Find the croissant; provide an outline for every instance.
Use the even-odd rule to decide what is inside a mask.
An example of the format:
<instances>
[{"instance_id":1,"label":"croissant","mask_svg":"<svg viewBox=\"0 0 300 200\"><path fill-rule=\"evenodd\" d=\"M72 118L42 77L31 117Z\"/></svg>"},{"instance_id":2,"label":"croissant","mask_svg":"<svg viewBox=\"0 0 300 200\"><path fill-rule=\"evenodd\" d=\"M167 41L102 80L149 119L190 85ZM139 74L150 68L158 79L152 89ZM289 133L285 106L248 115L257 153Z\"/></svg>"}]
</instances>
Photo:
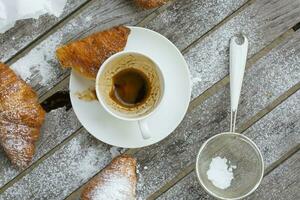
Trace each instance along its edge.
<instances>
[{"instance_id":1,"label":"croissant","mask_svg":"<svg viewBox=\"0 0 300 200\"><path fill-rule=\"evenodd\" d=\"M25 168L31 161L35 151L35 147L34 143L38 140L41 127L44 121L45 116L45 112L38 102L36 93L7 66L1 63L0 64L0 144L13 164L20 168Z\"/></svg>"},{"instance_id":2,"label":"croissant","mask_svg":"<svg viewBox=\"0 0 300 200\"><path fill-rule=\"evenodd\" d=\"M118 26L101 32L95 33L85 38L68 44L60 47L56 51L56 55L62 67L67 68L72 68L76 70L80 74L86 78L95 79L98 71L102 63L108 58L112 55L123 50L125 48L130 30L129 28L122 26Z\"/></svg>"},{"instance_id":3,"label":"croissant","mask_svg":"<svg viewBox=\"0 0 300 200\"><path fill-rule=\"evenodd\" d=\"M155 8L161 6L167 2L169 0L135 0L136 4L141 7L147 9Z\"/></svg>"},{"instance_id":4,"label":"croissant","mask_svg":"<svg viewBox=\"0 0 300 200\"><path fill-rule=\"evenodd\" d=\"M112 160L112 162L87 184L83 191L81 196L81 200L131 200L136 199L136 186L137 182L136 169L136 160L130 156L126 155L122 155Z\"/></svg>"}]
</instances>

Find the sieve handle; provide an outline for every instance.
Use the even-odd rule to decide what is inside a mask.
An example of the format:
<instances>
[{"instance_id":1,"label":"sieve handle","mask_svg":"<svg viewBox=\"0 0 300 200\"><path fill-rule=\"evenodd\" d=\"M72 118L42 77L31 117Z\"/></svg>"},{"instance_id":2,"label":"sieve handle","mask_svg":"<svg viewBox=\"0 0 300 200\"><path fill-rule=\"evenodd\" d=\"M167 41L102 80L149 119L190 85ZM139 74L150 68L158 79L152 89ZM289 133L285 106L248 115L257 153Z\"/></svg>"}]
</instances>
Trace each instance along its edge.
<instances>
[{"instance_id":1,"label":"sieve handle","mask_svg":"<svg viewBox=\"0 0 300 200\"><path fill-rule=\"evenodd\" d=\"M235 36L231 38L230 45L230 85L231 107L231 120L230 131L233 132L235 131L235 125L238 106L242 85L244 74L246 64L248 47L248 39L243 35L239 36Z\"/></svg>"}]
</instances>

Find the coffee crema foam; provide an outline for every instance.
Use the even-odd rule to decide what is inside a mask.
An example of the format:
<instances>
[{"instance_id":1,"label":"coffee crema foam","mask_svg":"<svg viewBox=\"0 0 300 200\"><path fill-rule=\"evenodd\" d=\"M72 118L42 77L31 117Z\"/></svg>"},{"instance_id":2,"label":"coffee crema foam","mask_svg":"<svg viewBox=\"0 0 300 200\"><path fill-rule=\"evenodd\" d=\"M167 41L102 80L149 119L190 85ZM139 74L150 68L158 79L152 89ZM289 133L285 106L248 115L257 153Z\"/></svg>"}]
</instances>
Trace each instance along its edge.
<instances>
[{"instance_id":1,"label":"coffee crema foam","mask_svg":"<svg viewBox=\"0 0 300 200\"><path fill-rule=\"evenodd\" d=\"M125 116L130 117L130 116L135 117L145 115L151 112L157 105L160 102L163 88L162 79L155 64L151 60L144 56L137 54L126 54L109 62L105 68L102 74L99 78L99 91L98 91L101 95L104 102L112 111ZM148 79L150 84L150 92L148 97L142 104L132 107L125 107L119 104L113 100L110 96L110 94L114 86L113 83L113 77L118 73L126 69L132 69L132 68L140 71L144 73Z\"/></svg>"}]
</instances>

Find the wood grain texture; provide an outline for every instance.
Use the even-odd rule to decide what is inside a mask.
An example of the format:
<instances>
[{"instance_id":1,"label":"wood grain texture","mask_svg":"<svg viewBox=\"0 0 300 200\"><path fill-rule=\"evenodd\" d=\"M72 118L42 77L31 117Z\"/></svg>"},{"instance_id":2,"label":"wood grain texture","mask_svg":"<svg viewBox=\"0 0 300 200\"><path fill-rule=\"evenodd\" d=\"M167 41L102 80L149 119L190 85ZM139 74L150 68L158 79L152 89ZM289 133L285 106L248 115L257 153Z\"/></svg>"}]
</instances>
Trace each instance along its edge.
<instances>
[{"instance_id":1,"label":"wood grain texture","mask_svg":"<svg viewBox=\"0 0 300 200\"><path fill-rule=\"evenodd\" d=\"M56 152L42 163L29 174L23 177L22 179L0 195L0 200L17 199L27 200L36 199L63 199L71 192L84 182L109 163L113 156L110 152L110 147L107 145L95 139L83 130L65 146Z\"/></svg>"},{"instance_id":2,"label":"wood grain texture","mask_svg":"<svg viewBox=\"0 0 300 200\"><path fill-rule=\"evenodd\" d=\"M143 183L143 181L140 182L140 190L142 190L145 192L140 196L143 197L149 195L165 183L164 181L169 179L170 178L168 174L164 171L169 169L166 167L167 169L163 169L165 166L173 166L174 168L180 166L180 165L184 166L184 162L175 163L171 163L173 159L177 159L178 152L184 152L183 148L182 150L182 145L184 148L190 144L184 142L185 138L179 140L179 142L176 137L175 139L168 141L171 143L161 143L158 145L165 145L161 148L165 151L170 151L166 153L168 155L166 160L164 156L160 157L159 154L161 154L160 149L156 147L154 147L153 153L152 151L148 149L144 151L140 154L141 158L140 156L142 162L141 167L142 179L147 182L147 187L150 187L150 190L149 188L145 189L144 187L146 187ZM225 108L219 108L225 105L220 104L222 105L215 111L214 115L220 115L219 111L222 110L221 114L220 119L215 119L216 121L211 125L209 126L215 126L213 125L218 124L218 120L224 121L223 116L224 118L227 112ZM210 107L205 109L205 108L201 110L203 113L200 112L199 111L197 115L193 115L189 116L191 120L191 118L195 118L196 119L204 113L206 113L209 111L203 112L207 109L209 109L216 103L218 106L219 101L216 102L212 102L210 103ZM194 131L187 127L192 125L188 123L182 126L185 126L180 128L175 133L179 134L185 131L192 133ZM153 166L155 165L149 167L147 163L151 161L151 158L155 158L155 156L159 156L158 157L155 161L162 159L157 165L159 166ZM189 163L192 159L189 155L193 155L186 152L187 153L182 156L186 157L187 161L185 162ZM195 136L191 136L193 138L189 140L189 142L194 141L192 140L198 141L201 145L201 141L205 140L206 138L202 138L200 142L199 141L199 140L194 138ZM261 102L263 103L260 108L262 108L268 104L272 99L271 97L267 102ZM287 88L283 89L279 91L282 92L279 94L275 94L272 96L270 96L274 99L283 92L283 91ZM227 94L224 90L223 93L226 93L225 97L222 98L222 102L226 101L227 97L228 98ZM259 30L259 27L253 26L255 27L251 27L250 24L248 28L250 30L251 28ZM258 86L255 80L252 84L256 85L256 89L261 86ZM290 83L292 84L286 87L288 88L294 83L298 81L296 80L295 80ZM220 128L216 130L215 129L214 133L221 131ZM174 157L169 158L169 156L173 153L174 153ZM156 168L157 168L157 171L153 171L149 169ZM245 15L242 16L245 18L249 18L249 16ZM265 64L261 64L261 68L264 67ZM251 117L251 113L247 116L247 117ZM228 122L223 122L224 126ZM278 64L276 69L281 66ZM270 83L272 79L272 76L269 80ZM275 69L268 69L272 71L274 70L275 72ZM259 108L257 110L252 112L256 112L260 109ZM256 90L252 90L253 94ZM164 162L166 163L162 163L162 160L166 161ZM182 168L179 168L176 172L177 172ZM153 175L157 173L157 177ZM194 147L192 148L197 149L198 147ZM197 123L194 121L192 121L192 123ZM293 55L291 52L288 54ZM186 136L188 140L189 136ZM281 74L277 76L282 76ZM200 125L197 126L201 126L201 121L200 124ZM164 152L163 155L165 155L166 154ZM147 167L144 169L145 165ZM273 39L276 37L275 35ZM162 171L160 172L156 172L158 171ZM280 8L279 11L277 12L280 12ZM246 120L246 118L243 119ZM145 172L148 171L149 170L149 172ZM144 173L145 175L142 174Z\"/></svg>"},{"instance_id":3,"label":"wood grain texture","mask_svg":"<svg viewBox=\"0 0 300 200\"><path fill-rule=\"evenodd\" d=\"M101 1L96 1L88 7L78 16L72 20L66 25L60 29L56 33L45 40L35 48L26 56L15 63L12 67L22 77L29 83L38 87L39 86L47 82L43 82L43 78L49 78L58 71L62 72L54 56L54 52L57 45L67 42L73 37L79 37L78 34L90 33L88 29L92 28L92 30L106 28L121 23L136 23L149 13L149 11L144 11L133 6L131 1L123 0L118 0L112 3L107 0L103 0ZM68 137L78 130L81 126L72 109L67 111L63 108L54 110L47 114L46 121L41 132L41 137L37 146L37 151L33 162L35 162ZM7 159L1 148L0 153L0 188L12 179L22 172L13 168ZM66 81L61 90L67 90L68 86L68 81ZM53 85L47 85L46 87L52 88Z\"/></svg>"},{"instance_id":4,"label":"wood grain texture","mask_svg":"<svg viewBox=\"0 0 300 200\"><path fill-rule=\"evenodd\" d=\"M156 199L161 200L167 200L171 199L176 200L180 199L185 200L199 199L204 200L215 200L215 198L214 198L205 192L205 190L201 187L199 182L195 171L194 171L185 177L175 185L169 190L158 198Z\"/></svg>"},{"instance_id":5,"label":"wood grain texture","mask_svg":"<svg viewBox=\"0 0 300 200\"><path fill-rule=\"evenodd\" d=\"M262 199L260 200L269 199L283 200L288 199L300 199L299 192L300 182L299 184L300 164L299 160L300 158L300 151L296 153L264 178L261 184L257 190L251 195L247 199L251 200ZM157 199L161 200L174 199L172 200L181 199L188 200L192 199L211 200L215 199L204 191L200 185L195 170L179 182L173 187Z\"/></svg>"},{"instance_id":6,"label":"wood grain texture","mask_svg":"<svg viewBox=\"0 0 300 200\"><path fill-rule=\"evenodd\" d=\"M191 143L195 144L199 141L199 146L205 138L202 138L200 143L198 137L193 141L192 141L197 135L202 133L202 131L209 130L211 129L213 125L218 125L218 120L222 121L226 115L226 108L219 108L223 106L229 106L222 104L222 102L214 100L215 102L212 101L209 103L210 107L201 107L201 110L198 113L189 115L190 119L186 119L182 126L173 134L176 135L181 134L185 136L181 139L176 138L168 140L170 142L160 143L166 145L162 147L164 149L163 154L171 154L177 152L173 157L159 157L160 151L155 152L148 151L144 151L140 154L140 160L146 161L141 166L142 178L147 182L152 179L156 171L151 172L152 168L157 167L159 171L164 167L159 165L161 164L151 166L146 163L151 163L151 158L157 159L156 158L157 155L160 159L166 158L165 165L171 165L171 170L179 165L185 166L185 164L182 160L178 163L174 163L174 160L171 159L175 158L178 159L178 156L180 159L183 158L179 156L181 151L181 154L185 156L188 155L186 159L193 160L193 154L184 154L185 149ZM113 23L119 23L120 18L125 16L125 18L127 17L126 13L126 9L134 9L129 5L122 1L118 1L119 4L115 4L116 9L115 18L109 18L104 19L104 15L106 16L111 14L106 13L110 6L105 4L99 5L95 8L91 8L89 12L87 11L80 15L79 19L74 19L75 22L68 25L67 24L67 28L63 28L57 33L56 37L52 36L45 40L45 43L35 50L31 50L36 52L33 53L31 52L23 58L20 59L22 60L19 64L19 66L34 59L36 55L36 53L42 51L41 56L47 58L45 63L46 69L49 69L46 74L50 71L50 76L54 70L59 69L57 64L54 58L48 59L48 55L50 56L52 55L51 51L45 51L45 49L55 49L55 46L63 42L65 42L77 36L77 34L84 34L82 35L92 32L88 29L95 27L99 24L103 23L105 25L97 28L101 29L109 25L111 19ZM49 168L55 168L56 163L65 158L69 157L70 152L65 151L65 154L60 151L60 156L55 161L52 156L48 158L45 162L40 165L29 174L21 179L19 183L17 183L11 188L4 193L2 198L10 197L14 197L14 195L18 195L18 193L24 194L26 198L30 198L29 195L36 195L37 191L36 189L31 193L26 195L32 186L33 190L35 187L33 182L27 189L28 191L24 191L18 188L24 187L28 180L30 183L38 180L37 176L42 174L44 176L40 179L44 179L49 178L43 174L48 174L45 168L47 164ZM71 182L70 187L64 185L67 192L62 192L60 189L61 185L54 186L50 184L52 188L49 189L50 185L48 188L48 194L46 191L39 195L46 197L53 197L50 195L54 194L55 198L62 198L64 197L73 190L86 180L89 180L85 176L85 179L79 182L78 179L71 179L74 177L67 177L66 182L62 182L67 185ZM56 80L54 81L38 83L43 78L38 74L34 76L38 78L31 77L31 72L30 72L27 80L38 88L45 88L39 90L41 94L42 93L53 86L56 82L55 81L59 80L60 76L54 76L51 78ZM162 171L162 173L157 173L158 177L149 182L152 188L152 184L158 184L157 188L153 188L150 190L146 190L144 195L149 194L155 190L155 189L160 187L160 181L169 180L167 179L171 178L167 172L164 176ZM213 113L215 121L210 124L203 121L199 122L195 121L197 118L192 120L192 117L200 117L198 116L206 115L211 107L220 107L214 109ZM105 165L105 164L97 166L97 162L95 156L95 162L90 163L89 166L98 167L91 173L85 174L90 177L91 177ZM59 175L55 174L52 178L54 183L58 183L60 178L65 179L66 175L65 174L65 170ZM39 65L35 64L28 68L35 72L39 72L42 65L38 64ZM102 18L96 22L90 22L86 19L87 20L81 20L87 18L89 16L94 17L98 19L97 17ZM129 18L129 24L135 20L140 19L138 18L145 15L139 15L132 17L135 19ZM203 125L208 127L207 129L203 129L199 132L194 133L197 130L192 130L198 127L202 127ZM275 98L280 94L277 94L283 91L279 90L278 93L271 95L270 101ZM284 27L283 29L287 28L289 22L286 24L281 22L280 26ZM255 27L258 31L259 27L260 26L248 26L249 31L252 27L255 31ZM219 126L214 129L214 133L221 131ZM117 9L125 7L125 11L120 13ZM226 95L220 100L227 101L228 97ZM62 35L62 40L56 40L59 35ZM43 191L47 190L47 184L42 184L45 188ZM142 189L144 186L143 181L140 181ZM244 15L243 14L244 18L248 18L251 16ZM157 146L153 146L154 149L159 150ZM274 73L271 78L277 77ZM279 8L276 12L282 12ZM219 57L225 56L227 54L225 53ZM297 81L293 80L292 79L291 84ZM229 91L222 91L223 93L227 93ZM83 158L79 156L78 161ZM196 67L197 63L191 66ZM291 70L296 70L293 66ZM73 139L77 141L77 136ZM145 173L148 169L150 173ZM260 46L263 47L267 42ZM103 3L105 1L101 1L99 4ZM220 114L222 116L215 117ZM227 124L227 122L223 122L223 124ZM273 40L276 36L276 33L273 38ZM54 42L54 47L51 46ZM30 55L27 59L24 58ZM207 83L204 80L203 84ZM178 172L175 169L174 173ZM193 89L196 90L198 86ZM263 107L266 105L264 104L261 106ZM212 115L206 116L206 117L210 117ZM201 118L204 120L205 116ZM28 74L23 75L26 77ZM69 142L66 146L70 145ZM102 154L106 155L106 154L108 152ZM74 158L70 158L71 161ZM66 161L67 164L70 161ZM148 175L152 173L152 176ZM47 180L46 183L50 183ZM184 141L186 138L187 142ZM199 42L203 44L202 41ZM186 130L188 132L183 132ZM89 135L85 137L90 137ZM146 166L148 168L143 168ZM215 68L219 65L216 65ZM56 73L60 74L61 72ZM268 103L269 101L264 102ZM282 75L280 74L278 77ZM286 86L287 88L290 86ZM285 88L281 88L284 90ZM110 149L105 150L108 151ZM78 181L78 183L74 182ZM219 29L222 30L223 28ZM258 83L253 82L256 84ZM52 48L46 48L50 47ZM260 86L256 85L258 87ZM203 111L203 113L200 112ZM186 128L183 127L186 126ZM93 146L93 144L90 145ZM263 42L265 41L260 41ZM191 63L191 58L190 61ZM268 69L271 70L273 69ZM273 71L276 72L278 71ZM219 96L215 97L216 98Z\"/></svg>"},{"instance_id":7,"label":"wood grain texture","mask_svg":"<svg viewBox=\"0 0 300 200\"><path fill-rule=\"evenodd\" d=\"M216 134L229 130L229 93L228 86L208 99L202 104L186 115L184 120L171 136L159 143L142 149L135 155L142 167L140 172L146 184L142 185L139 189L139 194L143 199L157 190L177 175L181 170L195 162L196 155L202 143L210 137ZM300 33L298 32L293 39L285 42L260 60L251 68L245 74L243 90L240 102L237 127L242 126L246 121L281 95L287 90L295 84L299 82L300 67L299 63L300 59ZM270 152L270 156L274 154L273 160L270 158L269 162L273 162L297 143L296 139L297 135L292 136L283 132L279 132L274 135L270 132L270 138L264 138L264 142L267 147L274 145L273 151L277 148L275 152ZM258 130L252 132L257 137L261 134ZM300 110L298 107L294 110ZM281 143L278 148L278 143ZM274 137L272 142L272 136Z\"/></svg>"},{"instance_id":8,"label":"wood grain texture","mask_svg":"<svg viewBox=\"0 0 300 200\"><path fill-rule=\"evenodd\" d=\"M102 1L97 3L94 3L76 18L70 21L71 22L48 38L35 48L27 55L15 63L12 67L24 78L32 85L40 86L38 85L43 84L42 77L42 73L36 68L44 68L48 71L43 72L44 76L48 77L56 73L55 69L61 70L52 54L56 46L67 41L72 40L73 37L79 37L78 34L86 35L92 32L96 29L108 27L108 26L124 22L125 23L137 23L141 16L145 16L148 12L141 11L131 7L132 5L124 1L118 1L115 5L116 10L107 16L107 9L112 9L112 5L103 6L106 2ZM71 110L65 113L60 111L55 117L57 120L50 118L46 121L51 121L50 125L45 124L46 130L41 134L48 135L52 135L53 137L46 140L41 139L41 143L46 143L42 150L38 150L36 160L45 154L45 153L58 144L71 134L78 129L78 123L72 110ZM21 172L11 169L10 165L2 154L3 160L3 168L0 172L2 178L0 186L2 186ZM211 16L211 23L214 24L218 23L221 19L219 15L216 14L219 12L214 12L215 16ZM207 2L205 7L212 6L212 7L217 6L218 1L213 4ZM64 122L66 113L70 116L70 121L68 123ZM49 129L54 126L63 128L56 128L54 134ZM67 134L63 134L59 137L61 130L68 130ZM225 3L224 6L224 10L231 9ZM98 21L92 21L95 16L99 16ZM223 14L223 18L230 12L228 11ZM47 85L45 89L50 88L54 85ZM46 59L39 64L40 58ZM101 27L97 27L97 26L104 21ZM239 2L236 6L241 5L243 2ZM124 14L126 17L120 22L120 18L124 18ZM63 37L62 41L57 37ZM65 126L61 126L61 122L63 122ZM87 28L91 28L93 30L87 30ZM234 3L229 2L231 6ZM190 4L190 6L194 6L194 4ZM59 78L55 76L53 79ZM136 13L137 10L141 13ZM67 81L65 86L67 87Z\"/></svg>"},{"instance_id":9,"label":"wood grain texture","mask_svg":"<svg viewBox=\"0 0 300 200\"><path fill-rule=\"evenodd\" d=\"M284 200L289 199L293 200L300 199L300 195L299 191L300 185L300 151L296 153L277 168L265 177L262 182L261 185L256 192L247 199L255 200L256 199L269 199Z\"/></svg>"},{"instance_id":10,"label":"wood grain texture","mask_svg":"<svg viewBox=\"0 0 300 200\"><path fill-rule=\"evenodd\" d=\"M195 156L202 143L211 136L225 130L229 130L229 118L228 114L229 104L229 92L228 87L220 91L190 113L188 113L184 120L174 133L162 142L142 149L133 155L138 158L139 166L139 176L138 191L140 199L144 199L178 174L184 168L189 165L194 165L195 160ZM249 69L245 76L238 121L238 128L247 123L248 119L266 107L295 84L300 82L299 76L300 70L299 60L300 58L300 31L291 38L288 38L267 55L259 60L256 65ZM264 150L268 166L275 162L285 153L299 142L299 134L291 136L288 133L296 132L297 126L287 132L274 132L271 127L265 135L259 136L264 127L269 127L273 119L271 118L263 123L258 122L255 126L247 130L248 136L257 137L256 142L260 144L262 149L269 148L269 152ZM193 199L199 195L192 192L198 188L196 184L197 180L195 178L195 184L186 184L192 182L190 178L178 187L178 193L171 197L179 196L183 199ZM191 193L190 198L184 198L180 188L188 187L188 189L185 194ZM296 108L289 104L282 109L288 109L291 111L300 110L299 106ZM67 199L78 199L80 191ZM299 121L299 114L291 117L292 121ZM287 113L277 120L278 122L291 114ZM203 192L200 197L204 199L210 197ZM299 95L291 100L293 104L297 103L296 99ZM277 110L277 114L282 113L282 110ZM276 118L278 118L274 113L270 115ZM256 127L261 127L262 130L257 130Z\"/></svg>"},{"instance_id":11,"label":"wood grain texture","mask_svg":"<svg viewBox=\"0 0 300 200\"><path fill-rule=\"evenodd\" d=\"M123 24L133 25L137 23L150 13L152 11L145 11L134 6L132 1L124 0L118 0L114 1L106 0L100 0L98 1L94 1L87 6L80 14L76 16L43 41L22 57L12 64L12 68L28 83L40 94L44 93L50 89L68 75L69 71L62 69L55 57L55 51L58 46L66 43L71 40L82 37L97 31L103 30L116 25Z\"/></svg>"},{"instance_id":12,"label":"wood grain texture","mask_svg":"<svg viewBox=\"0 0 300 200\"><path fill-rule=\"evenodd\" d=\"M22 49L24 48L33 41L43 34L49 30L60 21L78 8L85 3L90 0L68 0L64 9L64 11L60 17L56 17L52 15L47 14L43 15L37 19L31 19L21 20L17 22L15 26L6 32L0 35L0 61L5 62L11 58Z\"/></svg>"},{"instance_id":13,"label":"wood grain texture","mask_svg":"<svg viewBox=\"0 0 300 200\"><path fill-rule=\"evenodd\" d=\"M208 36L201 40L189 50L185 55L187 62L190 67L193 89L192 98L196 97L228 74L229 50L229 41L232 36L239 33L243 33L248 37L250 46L249 49L248 57L252 56L289 28L296 24L300 19L300 1L286 0L288 1L272 0L263 0L259 1L256 1L232 19L226 23L220 28Z\"/></svg>"},{"instance_id":14,"label":"wood grain texture","mask_svg":"<svg viewBox=\"0 0 300 200\"><path fill-rule=\"evenodd\" d=\"M46 119L45 123L42 128L40 138L36 146L36 153L34 157L33 162L35 162L47 153L58 144L81 127L81 125L74 114L73 110L66 111L65 108L59 108L46 114ZM6 155L1 148L0 153L0 188L2 186L22 172L22 170L19 170L13 167L9 161Z\"/></svg>"},{"instance_id":15,"label":"wood grain texture","mask_svg":"<svg viewBox=\"0 0 300 200\"><path fill-rule=\"evenodd\" d=\"M145 26L148 28L156 31L167 37L170 40L181 50L185 49L187 47L196 40L223 20L225 16L229 16L246 2L248 0L229 0L225 2L221 0L187 0L183 1L181 0L176 1L157 17Z\"/></svg>"}]
</instances>

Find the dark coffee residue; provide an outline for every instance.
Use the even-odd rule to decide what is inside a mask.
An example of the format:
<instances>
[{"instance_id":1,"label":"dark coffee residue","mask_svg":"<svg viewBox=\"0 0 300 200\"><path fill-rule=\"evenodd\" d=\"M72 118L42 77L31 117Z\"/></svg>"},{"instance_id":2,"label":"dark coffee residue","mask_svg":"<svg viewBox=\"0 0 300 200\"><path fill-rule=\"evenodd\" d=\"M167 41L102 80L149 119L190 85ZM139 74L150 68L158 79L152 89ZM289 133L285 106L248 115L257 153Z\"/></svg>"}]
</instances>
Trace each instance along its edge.
<instances>
[{"instance_id":1,"label":"dark coffee residue","mask_svg":"<svg viewBox=\"0 0 300 200\"><path fill-rule=\"evenodd\" d=\"M133 68L128 68L117 73L113 78L113 87L111 93L110 91L110 96L115 102L124 107L134 107L140 105L146 101L150 93L150 83L147 76L141 71L137 69Z\"/></svg>"}]
</instances>

